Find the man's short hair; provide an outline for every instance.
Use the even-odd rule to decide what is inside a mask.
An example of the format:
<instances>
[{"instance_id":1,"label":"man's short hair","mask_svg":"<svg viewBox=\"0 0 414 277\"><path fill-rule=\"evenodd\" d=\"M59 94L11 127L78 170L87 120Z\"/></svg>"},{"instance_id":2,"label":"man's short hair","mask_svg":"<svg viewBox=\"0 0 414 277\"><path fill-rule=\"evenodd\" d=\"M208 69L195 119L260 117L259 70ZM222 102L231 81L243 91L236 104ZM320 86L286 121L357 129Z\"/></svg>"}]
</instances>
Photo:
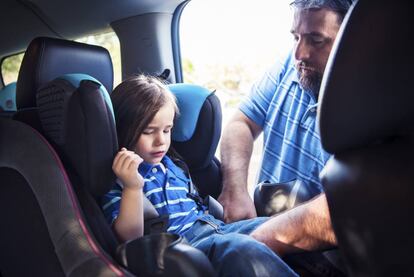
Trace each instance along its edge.
<instances>
[{"instance_id":1,"label":"man's short hair","mask_svg":"<svg viewBox=\"0 0 414 277\"><path fill-rule=\"evenodd\" d=\"M300 9L321 9L323 8L331 10L335 12L339 15L338 18L340 22L338 23L341 23L346 14L348 10L351 6L353 2L353 0L294 0L290 5L295 8Z\"/></svg>"}]
</instances>

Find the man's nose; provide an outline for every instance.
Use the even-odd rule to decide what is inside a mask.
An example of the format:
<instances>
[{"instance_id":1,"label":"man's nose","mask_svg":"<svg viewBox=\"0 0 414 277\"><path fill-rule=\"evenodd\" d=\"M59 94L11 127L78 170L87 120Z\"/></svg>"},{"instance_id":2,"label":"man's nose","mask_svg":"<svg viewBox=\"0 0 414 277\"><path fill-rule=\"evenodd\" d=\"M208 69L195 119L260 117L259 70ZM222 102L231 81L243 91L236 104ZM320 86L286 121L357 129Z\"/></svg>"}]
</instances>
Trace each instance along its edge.
<instances>
[{"instance_id":1,"label":"man's nose","mask_svg":"<svg viewBox=\"0 0 414 277\"><path fill-rule=\"evenodd\" d=\"M309 59L310 57L310 51L309 47L304 39L302 39L302 38L298 40L295 46L295 50L294 55L295 53L295 59L298 61L305 61Z\"/></svg>"}]
</instances>

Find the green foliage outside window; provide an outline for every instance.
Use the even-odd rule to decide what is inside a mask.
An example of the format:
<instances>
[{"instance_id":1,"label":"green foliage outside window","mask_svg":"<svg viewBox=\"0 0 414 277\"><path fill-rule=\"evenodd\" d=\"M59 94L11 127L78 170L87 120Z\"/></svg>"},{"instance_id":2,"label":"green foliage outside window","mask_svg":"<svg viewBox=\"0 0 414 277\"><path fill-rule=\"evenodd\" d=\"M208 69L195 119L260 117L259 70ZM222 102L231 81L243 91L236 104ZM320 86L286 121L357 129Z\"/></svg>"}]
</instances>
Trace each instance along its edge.
<instances>
[{"instance_id":1,"label":"green foliage outside window","mask_svg":"<svg viewBox=\"0 0 414 277\"><path fill-rule=\"evenodd\" d=\"M2 63L1 64L1 72L4 84L6 85L17 80L18 73L23 57L24 53L23 53L15 55L11 56L10 56L4 59Z\"/></svg>"}]
</instances>

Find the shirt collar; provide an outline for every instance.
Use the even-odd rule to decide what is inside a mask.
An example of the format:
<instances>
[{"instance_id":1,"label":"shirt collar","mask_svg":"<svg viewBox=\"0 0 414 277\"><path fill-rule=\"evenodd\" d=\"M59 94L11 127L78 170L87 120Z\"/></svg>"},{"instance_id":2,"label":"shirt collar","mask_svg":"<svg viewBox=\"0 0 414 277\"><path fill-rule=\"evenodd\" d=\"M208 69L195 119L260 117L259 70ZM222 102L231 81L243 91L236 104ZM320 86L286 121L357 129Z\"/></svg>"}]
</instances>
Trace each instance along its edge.
<instances>
[{"instance_id":1,"label":"shirt collar","mask_svg":"<svg viewBox=\"0 0 414 277\"><path fill-rule=\"evenodd\" d=\"M139 174L145 178L146 178L149 173L150 173L152 168L158 165L156 164L154 164L148 163L144 161L139 165L138 170Z\"/></svg>"},{"instance_id":2,"label":"shirt collar","mask_svg":"<svg viewBox=\"0 0 414 277\"><path fill-rule=\"evenodd\" d=\"M168 168L168 173L172 173L170 176L170 177L175 178L176 176L180 176L183 175L183 170L176 165L168 156L165 156L163 160L164 161L162 161L166 168Z\"/></svg>"},{"instance_id":3,"label":"shirt collar","mask_svg":"<svg viewBox=\"0 0 414 277\"><path fill-rule=\"evenodd\" d=\"M168 156L164 156L161 162L165 167L167 170L168 168L167 173L170 172L172 172L176 177L179 173L179 169L180 170ZM145 178L151 171L154 167L158 166L158 164L151 164L144 161L144 162L141 163L138 169L139 174Z\"/></svg>"}]
</instances>

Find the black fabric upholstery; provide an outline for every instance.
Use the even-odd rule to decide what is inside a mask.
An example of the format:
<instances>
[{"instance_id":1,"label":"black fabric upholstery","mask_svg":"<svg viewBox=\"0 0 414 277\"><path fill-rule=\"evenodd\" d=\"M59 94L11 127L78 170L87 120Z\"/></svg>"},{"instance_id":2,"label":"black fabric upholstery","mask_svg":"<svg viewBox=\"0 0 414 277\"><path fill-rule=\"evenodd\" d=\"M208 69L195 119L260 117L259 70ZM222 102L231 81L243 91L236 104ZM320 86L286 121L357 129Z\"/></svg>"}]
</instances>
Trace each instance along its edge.
<instances>
[{"instance_id":1,"label":"black fabric upholstery","mask_svg":"<svg viewBox=\"0 0 414 277\"><path fill-rule=\"evenodd\" d=\"M88 229L66 173L62 166L59 158L44 138L36 131L25 124L17 121L6 119L0 119L0 158L1 200L2 210L8 213L2 221L1 235L1 268L3 276L87 276L97 276L101 274L107 276L119 276L124 273L101 249ZM27 265L27 269L20 267ZM26 274L19 274L26 270Z\"/></svg>"},{"instance_id":2,"label":"black fabric upholstery","mask_svg":"<svg viewBox=\"0 0 414 277\"><path fill-rule=\"evenodd\" d=\"M108 51L104 48L76 42L52 38L40 37L33 40L27 48L19 73L16 90L16 100L17 108L20 109L35 106L35 93L44 84L60 76L65 74L82 72L88 74L101 81L108 91L112 91L113 83L113 71L112 62Z\"/></svg>"},{"instance_id":3,"label":"black fabric upholstery","mask_svg":"<svg viewBox=\"0 0 414 277\"><path fill-rule=\"evenodd\" d=\"M412 197L414 193L414 142L413 138L414 114L414 97L411 84L411 69L414 57L411 47L406 38L414 34L411 22L412 3L400 0L391 2L382 0L374 2L359 0L348 19L341 35L337 36L338 42L328 63L325 77L321 92L321 104L319 116L322 143L326 150L334 155L328 162L320 176L326 193L333 226L341 252L350 276L413 276L414 225L410 222L414 208Z\"/></svg>"},{"instance_id":4,"label":"black fabric upholstery","mask_svg":"<svg viewBox=\"0 0 414 277\"><path fill-rule=\"evenodd\" d=\"M356 148L398 134L402 134L414 131L414 95L412 91L412 67L414 60L412 53L412 45L405 39L414 32L410 22L412 3L404 1L375 1L375 4L364 0L358 1L342 33L336 38L341 41L333 51L332 56L325 72L325 78L321 90L321 106L319 111L322 146L330 153L337 153L347 149Z\"/></svg>"},{"instance_id":5,"label":"black fabric upholstery","mask_svg":"<svg viewBox=\"0 0 414 277\"><path fill-rule=\"evenodd\" d=\"M199 250L190 246L184 242L182 237L176 234L164 233L161 233L142 237L136 240L130 241L120 246L118 250L123 264L129 268L134 273L141 276L157 276L180 277L184 276L199 277L208 277L215 276L214 271L207 257Z\"/></svg>"},{"instance_id":6,"label":"black fabric upholstery","mask_svg":"<svg viewBox=\"0 0 414 277\"><path fill-rule=\"evenodd\" d=\"M37 107L33 107L31 108L25 108L15 113L12 118L15 120L22 122L30 126L35 129L40 133L41 133L42 135L43 131L38 113L38 111Z\"/></svg>"},{"instance_id":7,"label":"black fabric upholstery","mask_svg":"<svg viewBox=\"0 0 414 277\"><path fill-rule=\"evenodd\" d=\"M1 182L0 191L0 198L1 208L4 212L2 216L0 232L0 267L1 271L4 276L64 276L64 272L60 265L59 260L54 251L45 220L35 196L32 191L30 185L22 175L16 170L12 168L2 166L0 169ZM43 266L46 262L48 266Z\"/></svg>"},{"instance_id":8,"label":"black fabric upholstery","mask_svg":"<svg viewBox=\"0 0 414 277\"><path fill-rule=\"evenodd\" d=\"M117 151L118 146L114 123L110 110L99 90L100 84L87 80L81 81L80 86L76 87L64 79L56 79L42 87L37 94L37 98L39 115L45 135L56 148L61 157L68 172L69 177L72 182L89 226L100 244L111 256L115 256L118 243L104 217L99 205L99 200L101 196L111 189L115 181L115 176L112 170L112 161Z\"/></svg>"},{"instance_id":9,"label":"black fabric upholstery","mask_svg":"<svg viewBox=\"0 0 414 277\"><path fill-rule=\"evenodd\" d=\"M7 118L12 118L15 113L15 111L4 111L0 110L0 117Z\"/></svg>"},{"instance_id":10,"label":"black fabric upholstery","mask_svg":"<svg viewBox=\"0 0 414 277\"><path fill-rule=\"evenodd\" d=\"M100 84L87 80L81 82L78 89L64 79L56 79L40 89L37 95L39 114L45 134L56 146L67 167L72 169L77 175L81 182L93 196L97 198L109 191L115 182L115 176L112 170L112 161L118 149L117 136L113 118L110 110L99 90Z\"/></svg>"},{"instance_id":11,"label":"black fabric upholstery","mask_svg":"<svg viewBox=\"0 0 414 277\"><path fill-rule=\"evenodd\" d=\"M377 145L336 155L328 163L324 170L322 179L327 197L333 225L340 249L351 276L413 276L414 272L412 265L414 261L412 253L414 246L414 225L410 223L414 206L412 198L414 194L413 182L414 178L414 145L411 139L397 139L393 143Z\"/></svg>"},{"instance_id":12,"label":"black fabric upholstery","mask_svg":"<svg viewBox=\"0 0 414 277\"><path fill-rule=\"evenodd\" d=\"M211 94L206 100L201 109L194 134L189 141L181 142L173 141L172 144L173 148L181 155L188 166L193 180L197 188L202 196L209 195L217 198L222 188L221 179L220 163L214 156L221 134L221 127L222 117L221 108L219 100L215 94Z\"/></svg>"}]
</instances>

